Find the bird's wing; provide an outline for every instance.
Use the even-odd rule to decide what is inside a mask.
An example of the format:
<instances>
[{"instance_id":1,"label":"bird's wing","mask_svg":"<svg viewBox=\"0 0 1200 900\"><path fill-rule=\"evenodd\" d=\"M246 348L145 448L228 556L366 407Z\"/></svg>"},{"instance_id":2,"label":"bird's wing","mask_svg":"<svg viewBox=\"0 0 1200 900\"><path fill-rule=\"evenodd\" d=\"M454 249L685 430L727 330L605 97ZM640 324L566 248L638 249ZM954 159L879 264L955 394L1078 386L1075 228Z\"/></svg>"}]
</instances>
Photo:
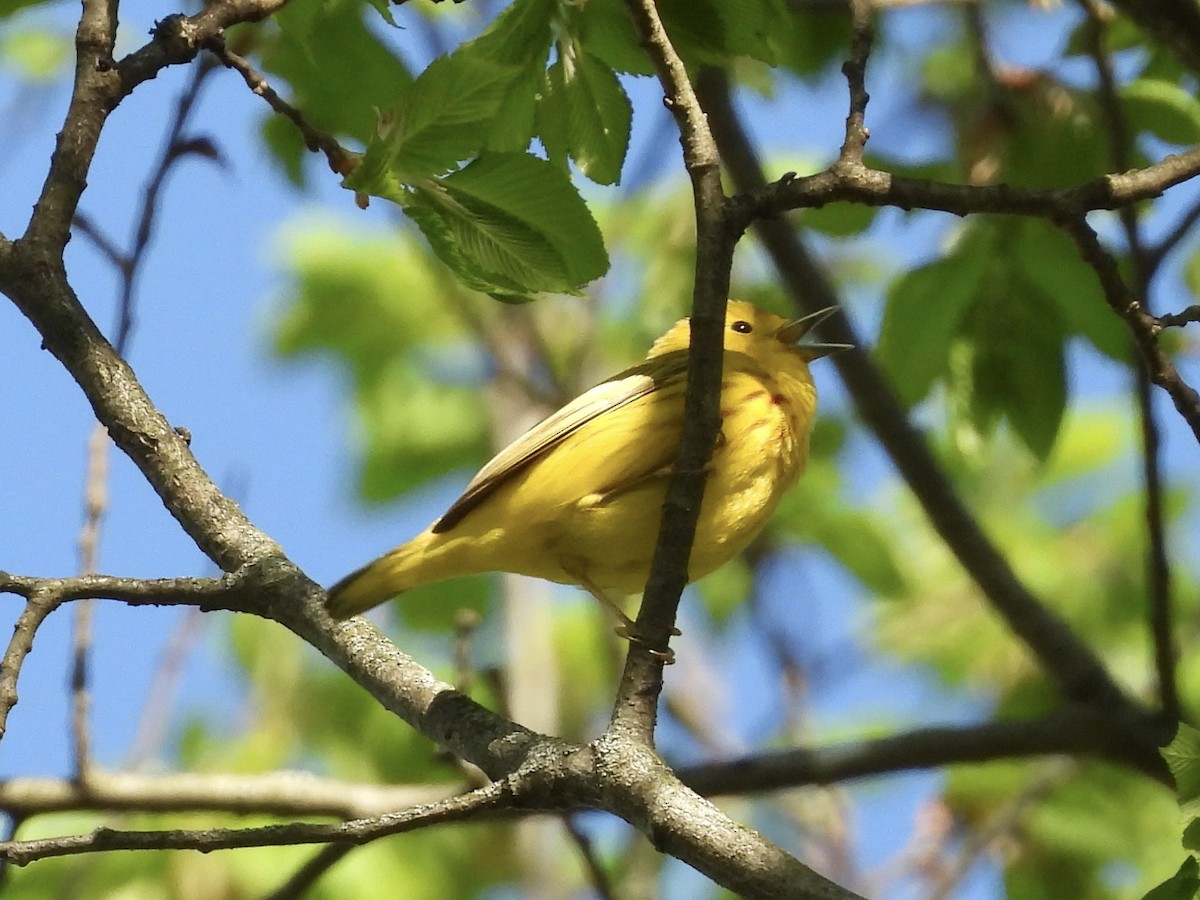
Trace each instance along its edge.
<instances>
[{"instance_id":1,"label":"bird's wing","mask_svg":"<svg viewBox=\"0 0 1200 900\"><path fill-rule=\"evenodd\" d=\"M459 498L432 527L434 534L450 530L499 486L588 423L602 415L643 398L676 382L683 383L686 377L687 350L680 350L659 355L622 372L588 390L536 425L502 450L479 471Z\"/></svg>"}]
</instances>

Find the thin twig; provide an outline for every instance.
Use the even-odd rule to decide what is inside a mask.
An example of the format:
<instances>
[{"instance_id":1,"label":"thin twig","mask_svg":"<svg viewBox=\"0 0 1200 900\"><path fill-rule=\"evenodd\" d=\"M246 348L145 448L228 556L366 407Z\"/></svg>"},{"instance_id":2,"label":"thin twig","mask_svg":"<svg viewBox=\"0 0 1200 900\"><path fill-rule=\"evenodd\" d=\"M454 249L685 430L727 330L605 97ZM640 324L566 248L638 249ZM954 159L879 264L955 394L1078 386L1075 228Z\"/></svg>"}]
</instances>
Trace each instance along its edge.
<instances>
[{"instance_id":1,"label":"thin twig","mask_svg":"<svg viewBox=\"0 0 1200 900\"><path fill-rule=\"evenodd\" d=\"M847 81L850 97L849 111L845 123L844 139L839 155L838 164L855 166L862 164L864 150L869 137L869 130L864 122L869 96L865 86L866 69L874 38L871 3L867 0L851 0L852 33L849 57L842 66L842 72Z\"/></svg>"},{"instance_id":2,"label":"thin twig","mask_svg":"<svg viewBox=\"0 0 1200 900\"><path fill-rule=\"evenodd\" d=\"M1182 327L1189 323L1200 322L1200 305L1191 305L1177 313L1165 313L1155 317L1155 323L1159 328L1172 327Z\"/></svg>"},{"instance_id":3,"label":"thin twig","mask_svg":"<svg viewBox=\"0 0 1200 900\"><path fill-rule=\"evenodd\" d=\"M332 135L312 126L295 107L285 101L272 89L264 76L252 67L249 61L229 49L222 33L216 33L203 44L210 51L226 66L238 72L252 92L262 97L274 111L286 117L297 128L309 152L323 152L331 171L344 176L350 174L357 163L358 155L345 150Z\"/></svg>"},{"instance_id":4,"label":"thin twig","mask_svg":"<svg viewBox=\"0 0 1200 900\"><path fill-rule=\"evenodd\" d=\"M1193 229L1200 220L1200 198L1197 198L1173 226L1169 232L1161 238L1157 244L1145 251L1147 273L1151 276L1156 273L1166 256L1174 250L1184 239L1190 235Z\"/></svg>"},{"instance_id":5,"label":"thin twig","mask_svg":"<svg viewBox=\"0 0 1200 900\"><path fill-rule=\"evenodd\" d=\"M94 574L58 579L19 575L0 570L0 592L12 593L31 599L40 593L53 597L55 603L95 598L118 600L133 605L175 605L196 606L202 610L223 609L246 612L252 589L237 575L227 575L220 578L141 579Z\"/></svg>"},{"instance_id":6,"label":"thin twig","mask_svg":"<svg viewBox=\"0 0 1200 900\"><path fill-rule=\"evenodd\" d=\"M86 600L75 607L73 622L69 685L71 700L70 737L75 775L81 780L86 778L91 763L90 748L88 670L94 614L92 603ZM78 542L80 559L79 572L85 576L96 571L100 527L107 508L108 437L103 427L97 423L93 427L88 441L85 486L84 522Z\"/></svg>"},{"instance_id":7,"label":"thin twig","mask_svg":"<svg viewBox=\"0 0 1200 900\"><path fill-rule=\"evenodd\" d=\"M1104 175L1077 186L1052 190L1026 189L1007 184L957 184L897 175L862 164L840 161L824 171L804 176L791 175L738 196L733 221L747 226L755 220L776 216L792 210L817 207L838 201L852 202L870 206L941 211L960 216L984 213L997 213L1045 218L1052 221L1100 210L1112 210L1128 204L1159 197L1168 189L1200 176L1200 147L1166 157L1144 168Z\"/></svg>"},{"instance_id":8,"label":"thin twig","mask_svg":"<svg viewBox=\"0 0 1200 900\"><path fill-rule=\"evenodd\" d=\"M0 811L23 817L60 812L95 811L132 812L222 812L243 815L306 816L332 816L344 819L362 818L444 800L457 789L451 784L376 785L319 777L307 772L276 771L259 775L211 772L197 773L141 774L92 768L86 786L67 778L11 778L0 781Z\"/></svg>"},{"instance_id":9,"label":"thin twig","mask_svg":"<svg viewBox=\"0 0 1200 900\"><path fill-rule=\"evenodd\" d=\"M338 862L355 848L355 844L345 843L333 843L323 847L274 891L264 897L263 900L299 900L305 896L313 885Z\"/></svg>"},{"instance_id":10,"label":"thin twig","mask_svg":"<svg viewBox=\"0 0 1200 900\"><path fill-rule=\"evenodd\" d=\"M8 714L18 701L17 683L24 660L30 651L37 631L43 621L61 602L61 598L48 590L32 590L26 595L28 599L14 626L13 634L3 656L0 660L0 742L5 736Z\"/></svg>"},{"instance_id":11,"label":"thin twig","mask_svg":"<svg viewBox=\"0 0 1200 900\"><path fill-rule=\"evenodd\" d=\"M1171 597L1171 573L1166 546L1166 531L1161 466L1161 438L1145 359L1138 354L1134 374L1134 389L1138 404L1142 443L1142 464L1145 499L1144 514L1147 527L1146 567L1148 625L1152 638L1159 699L1165 718L1178 722L1181 712L1176 675L1178 650L1175 644ZM1104 47L1105 16L1095 0L1077 0L1088 18L1085 33L1087 48L1097 72L1100 107L1108 138L1111 163L1116 169L1128 168L1131 161L1131 136L1120 101L1111 59ZM1141 298L1144 310L1151 313L1151 267L1142 237L1137 207L1129 204L1118 211L1130 255L1135 294Z\"/></svg>"},{"instance_id":12,"label":"thin twig","mask_svg":"<svg viewBox=\"0 0 1200 900\"><path fill-rule=\"evenodd\" d=\"M956 886L969 872L977 860L993 843L1016 830L1025 816L1077 770L1078 766L1074 760L1056 760L1048 763L1040 774L1025 788L973 830L963 844L956 859L947 866L928 894L929 900L947 900L954 895Z\"/></svg>"},{"instance_id":13,"label":"thin twig","mask_svg":"<svg viewBox=\"0 0 1200 900\"><path fill-rule=\"evenodd\" d=\"M143 265L161 206L159 201L166 178L177 162L205 145L185 137L185 130L203 83L212 66L203 64L194 68L188 85L178 99L158 161L146 184L131 249L124 254L89 221L81 229L115 265L121 278L117 306L118 314L113 345L119 355L126 356L133 331L137 278ZM76 776L85 781L91 764L90 747L88 670L94 612L91 602L84 602L75 607L70 684L72 710L70 734ZM107 431L101 423L95 423L88 442L84 524L79 538L80 572L89 575L96 571L101 527L108 503L108 458L110 443Z\"/></svg>"},{"instance_id":14,"label":"thin twig","mask_svg":"<svg viewBox=\"0 0 1200 900\"><path fill-rule=\"evenodd\" d=\"M615 900L616 896L611 880L601 864L591 840L585 831L580 827L576 816L568 814L562 817L564 828L571 840L578 850L583 863L588 882L594 895L602 900Z\"/></svg>"},{"instance_id":15,"label":"thin twig","mask_svg":"<svg viewBox=\"0 0 1200 900\"><path fill-rule=\"evenodd\" d=\"M80 853L140 850L187 849L205 852L224 849L318 843L333 841L362 844L384 837L438 824L478 818L513 806L514 794L508 781L498 781L473 791L445 800L375 817L331 824L294 823L246 828L182 829L154 831L127 831L100 827L85 835L69 835L49 838L0 842L0 857L22 866L36 860Z\"/></svg>"},{"instance_id":16,"label":"thin twig","mask_svg":"<svg viewBox=\"0 0 1200 900\"><path fill-rule=\"evenodd\" d=\"M174 697L189 653L201 634L202 622L200 609L190 608L185 610L176 623L161 654L124 764L126 769L136 769L151 760L158 751L167 733L167 725Z\"/></svg>"},{"instance_id":17,"label":"thin twig","mask_svg":"<svg viewBox=\"0 0 1200 900\"><path fill-rule=\"evenodd\" d=\"M1110 308L1125 321L1146 364L1150 380L1169 394L1177 410L1196 438L1200 441L1200 394L1186 382L1157 342L1158 324L1156 318L1145 311L1141 301L1129 288L1125 282L1116 259L1105 249L1094 230L1083 216L1062 219L1056 223L1075 243L1080 256L1095 272Z\"/></svg>"}]
</instances>

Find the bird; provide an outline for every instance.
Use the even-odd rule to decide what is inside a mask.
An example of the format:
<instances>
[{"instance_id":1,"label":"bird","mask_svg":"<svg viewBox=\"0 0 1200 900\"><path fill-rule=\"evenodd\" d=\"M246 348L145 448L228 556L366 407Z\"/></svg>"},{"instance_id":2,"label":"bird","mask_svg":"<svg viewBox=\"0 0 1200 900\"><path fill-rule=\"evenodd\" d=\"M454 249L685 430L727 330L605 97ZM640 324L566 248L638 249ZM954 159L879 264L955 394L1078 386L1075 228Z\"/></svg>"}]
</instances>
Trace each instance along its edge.
<instances>
[{"instance_id":1,"label":"bird","mask_svg":"<svg viewBox=\"0 0 1200 900\"><path fill-rule=\"evenodd\" d=\"M327 591L326 608L334 619L345 619L422 585L471 574L509 572L582 587L615 612L622 623L616 632L635 641L633 623L610 594L635 595L645 589L660 523L663 504L682 429L691 321L684 317L655 342L644 360L587 390L516 439L485 464L450 508L423 532L338 581ZM838 309L832 306L791 322L741 299L727 301L720 406L720 433L709 465L688 570L688 581L699 580L742 551L766 524L784 492L797 482L804 468L818 399L808 363L849 346L842 344L798 343L810 330Z\"/></svg>"}]
</instances>

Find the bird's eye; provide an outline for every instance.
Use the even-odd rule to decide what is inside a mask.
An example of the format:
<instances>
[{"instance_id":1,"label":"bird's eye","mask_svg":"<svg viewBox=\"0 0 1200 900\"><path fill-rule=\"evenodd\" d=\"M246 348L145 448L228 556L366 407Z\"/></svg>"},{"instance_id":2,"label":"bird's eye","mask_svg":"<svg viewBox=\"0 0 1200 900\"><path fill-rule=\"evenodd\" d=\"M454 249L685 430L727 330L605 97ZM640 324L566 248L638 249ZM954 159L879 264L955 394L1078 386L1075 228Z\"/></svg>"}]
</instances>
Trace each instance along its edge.
<instances>
[{"instance_id":1,"label":"bird's eye","mask_svg":"<svg viewBox=\"0 0 1200 900\"><path fill-rule=\"evenodd\" d=\"M747 334L752 332L753 326L748 322L744 320L738 320L733 323L731 327L733 331L743 334Z\"/></svg>"}]
</instances>

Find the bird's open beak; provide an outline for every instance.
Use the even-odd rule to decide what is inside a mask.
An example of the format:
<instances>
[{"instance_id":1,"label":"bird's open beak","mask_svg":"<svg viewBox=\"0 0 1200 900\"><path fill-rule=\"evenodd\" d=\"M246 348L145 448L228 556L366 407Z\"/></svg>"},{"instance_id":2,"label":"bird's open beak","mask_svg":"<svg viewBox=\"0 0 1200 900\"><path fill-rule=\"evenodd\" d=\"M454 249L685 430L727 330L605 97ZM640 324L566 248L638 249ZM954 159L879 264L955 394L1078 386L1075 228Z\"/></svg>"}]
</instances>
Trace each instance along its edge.
<instances>
[{"instance_id":1,"label":"bird's open beak","mask_svg":"<svg viewBox=\"0 0 1200 900\"><path fill-rule=\"evenodd\" d=\"M839 352L853 348L852 344L836 343L818 343L798 344L814 327L838 311L839 306L831 306L788 323L776 331L775 337L786 345L793 346L808 362Z\"/></svg>"}]
</instances>

